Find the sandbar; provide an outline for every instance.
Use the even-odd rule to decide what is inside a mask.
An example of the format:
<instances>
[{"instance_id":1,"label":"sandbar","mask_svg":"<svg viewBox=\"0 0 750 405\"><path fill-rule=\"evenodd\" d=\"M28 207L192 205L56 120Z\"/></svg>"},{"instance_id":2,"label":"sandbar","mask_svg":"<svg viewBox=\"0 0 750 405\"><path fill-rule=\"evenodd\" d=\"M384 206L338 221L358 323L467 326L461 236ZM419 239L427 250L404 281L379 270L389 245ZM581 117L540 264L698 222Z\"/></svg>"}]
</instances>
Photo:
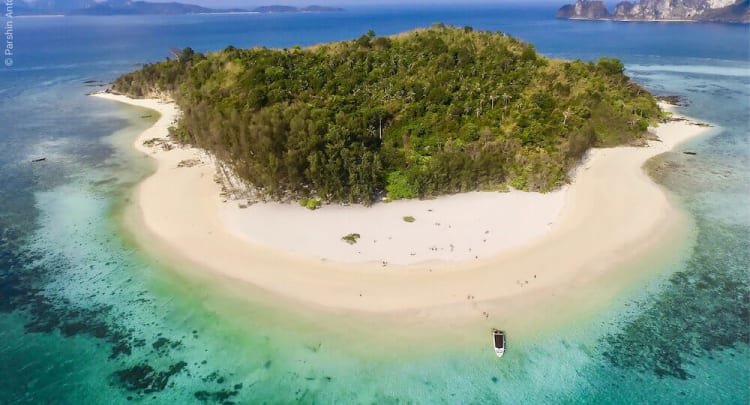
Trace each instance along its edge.
<instances>
[{"instance_id":1,"label":"sandbar","mask_svg":"<svg viewBox=\"0 0 750 405\"><path fill-rule=\"evenodd\" d=\"M378 313L438 310L458 318L468 302L506 302L505 309L493 307L494 315L517 308L534 300L621 278L622 265L667 244L686 226L686 214L675 206L666 192L643 171L645 161L709 130L688 120L664 123L651 131L660 139L645 146L593 149L577 169L572 184L556 192L545 194L515 192L475 192L423 201L399 201L372 207L327 206L313 212L295 204L262 203L240 208L240 202L226 199L215 179L216 166L209 153L192 147L164 148L144 145L145 140L164 138L180 112L172 102L153 99L134 99L102 92L96 96L153 110L162 115L156 123L138 136L134 147L156 160L157 170L136 187L132 206L136 219L128 225L147 250L169 252L202 270L236 282L242 282L280 296L310 305L338 310ZM340 239L349 232L361 234L359 241L351 246ZM402 216L414 216L415 222L405 222Z\"/></svg>"}]
</instances>

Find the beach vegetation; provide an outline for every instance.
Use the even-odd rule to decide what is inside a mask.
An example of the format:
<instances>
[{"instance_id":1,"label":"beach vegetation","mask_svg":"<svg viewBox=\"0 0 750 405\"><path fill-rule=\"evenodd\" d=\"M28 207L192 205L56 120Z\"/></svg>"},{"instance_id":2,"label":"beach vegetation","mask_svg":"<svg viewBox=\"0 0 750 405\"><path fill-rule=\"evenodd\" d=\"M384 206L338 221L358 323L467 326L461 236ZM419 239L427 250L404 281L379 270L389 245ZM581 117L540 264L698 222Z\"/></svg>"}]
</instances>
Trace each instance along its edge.
<instances>
[{"instance_id":1,"label":"beach vegetation","mask_svg":"<svg viewBox=\"0 0 750 405\"><path fill-rule=\"evenodd\" d=\"M357 243L361 236L357 233L351 233L342 237L342 240L351 245Z\"/></svg>"},{"instance_id":2,"label":"beach vegetation","mask_svg":"<svg viewBox=\"0 0 750 405\"><path fill-rule=\"evenodd\" d=\"M415 222L415 218L412 216L404 216L402 220L408 223L412 223Z\"/></svg>"},{"instance_id":3,"label":"beach vegetation","mask_svg":"<svg viewBox=\"0 0 750 405\"><path fill-rule=\"evenodd\" d=\"M315 210L321 207L321 201L315 198L311 198L307 199L304 199L304 207L310 210Z\"/></svg>"},{"instance_id":4,"label":"beach vegetation","mask_svg":"<svg viewBox=\"0 0 750 405\"><path fill-rule=\"evenodd\" d=\"M310 210L315 210L321 207L322 203L319 199L315 198L302 197L299 201L299 205Z\"/></svg>"},{"instance_id":5,"label":"beach vegetation","mask_svg":"<svg viewBox=\"0 0 750 405\"><path fill-rule=\"evenodd\" d=\"M386 184L387 198L389 200L406 199L418 197L418 191L408 180L404 173L400 171L394 171L390 173L389 172Z\"/></svg>"},{"instance_id":6,"label":"beach vegetation","mask_svg":"<svg viewBox=\"0 0 750 405\"><path fill-rule=\"evenodd\" d=\"M353 40L320 45L308 48L271 49L260 47L249 49L228 48L208 55L186 49L178 59L144 65L142 69L117 78L113 90L135 97L170 94L183 112L172 134L174 140L206 148L258 191L273 199L308 197L327 202L371 203L384 195L389 199L422 198L444 194L495 188L504 183L523 190L548 191L567 183L569 172L590 147L630 144L645 137L648 126L663 118L654 98L625 75L623 62L609 57L590 62L549 59L538 53L532 45L501 33L439 25L389 37L379 37L372 31Z\"/></svg>"}]
</instances>

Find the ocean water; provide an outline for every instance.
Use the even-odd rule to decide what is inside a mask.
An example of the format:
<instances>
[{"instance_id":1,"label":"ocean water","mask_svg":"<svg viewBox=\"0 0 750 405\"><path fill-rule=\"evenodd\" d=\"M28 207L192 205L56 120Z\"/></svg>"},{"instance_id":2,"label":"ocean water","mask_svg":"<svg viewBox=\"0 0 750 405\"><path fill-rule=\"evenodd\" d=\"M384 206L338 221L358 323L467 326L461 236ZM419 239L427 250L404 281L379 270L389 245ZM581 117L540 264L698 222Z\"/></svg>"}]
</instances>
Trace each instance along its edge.
<instances>
[{"instance_id":1,"label":"ocean water","mask_svg":"<svg viewBox=\"0 0 750 405\"><path fill-rule=\"evenodd\" d=\"M750 31L747 26L712 24L663 24L554 20L554 7L528 6L449 5L436 7L358 8L335 14L32 18L14 19L15 65L0 71L0 403L419 403L701 403L746 404L750 399ZM371 29L384 36L437 22L506 32L535 44L538 50L548 56L592 60L604 55L622 58L630 76L656 94L679 95L689 102L677 111L713 124L712 132L650 162L653 174L692 217L694 243L665 260L633 264L650 268L654 276L624 293L609 305L522 341L512 341L508 354L498 362L485 341L458 330L444 330L432 345L394 328L392 319L367 318L391 327L378 334L383 325L363 324L355 313L335 313L278 305L261 291L235 287L141 253L120 224L131 188L152 170L148 161L128 147L134 136L153 121L148 112L86 97L88 92L141 64L169 57L169 48L190 46L200 51L249 46L287 47L354 38Z\"/></svg>"}]
</instances>

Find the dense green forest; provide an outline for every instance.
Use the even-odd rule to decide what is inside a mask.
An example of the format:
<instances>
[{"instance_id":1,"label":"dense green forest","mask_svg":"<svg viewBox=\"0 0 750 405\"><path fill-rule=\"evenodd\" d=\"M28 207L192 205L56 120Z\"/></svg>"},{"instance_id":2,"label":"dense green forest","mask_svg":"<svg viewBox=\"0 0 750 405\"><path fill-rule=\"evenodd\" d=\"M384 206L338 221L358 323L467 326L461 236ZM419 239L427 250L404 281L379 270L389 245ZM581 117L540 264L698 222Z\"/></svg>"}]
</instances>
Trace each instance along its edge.
<instances>
[{"instance_id":1,"label":"dense green forest","mask_svg":"<svg viewBox=\"0 0 750 405\"><path fill-rule=\"evenodd\" d=\"M173 133L178 140L203 147L234 168L238 175L272 198L319 198L325 201L344 201L368 204L386 193L392 199L418 197L481 189L500 189L509 185L518 189L548 191L566 182L567 173L590 147L630 143L644 138L647 126L657 121L661 113L653 97L623 74L624 66L618 59L603 58L595 62L552 60L539 55L533 46L501 33L474 31L470 26L460 29L438 25L391 37L377 37L372 31L355 40L304 48L278 49L238 49L231 47L206 55L185 48L176 59L148 65L117 79L112 90L137 97L168 94L184 112Z\"/></svg>"}]
</instances>

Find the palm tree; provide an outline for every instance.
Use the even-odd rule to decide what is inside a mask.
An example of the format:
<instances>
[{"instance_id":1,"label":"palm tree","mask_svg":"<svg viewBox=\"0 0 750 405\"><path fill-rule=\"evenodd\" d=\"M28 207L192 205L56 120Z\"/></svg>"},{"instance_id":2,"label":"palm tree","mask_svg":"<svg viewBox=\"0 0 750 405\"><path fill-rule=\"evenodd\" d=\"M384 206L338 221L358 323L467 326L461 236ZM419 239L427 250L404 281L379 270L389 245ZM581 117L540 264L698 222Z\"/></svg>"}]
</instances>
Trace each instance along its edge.
<instances>
[{"instance_id":1,"label":"palm tree","mask_svg":"<svg viewBox=\"0 0 750 405\"><path fill-rule=\"evenodd\" d=\"M503 93L502 96L504 103L505 107L507 107L507 104L508 102L512 97L506 93Z\"/></svg>"}]
</instances>

